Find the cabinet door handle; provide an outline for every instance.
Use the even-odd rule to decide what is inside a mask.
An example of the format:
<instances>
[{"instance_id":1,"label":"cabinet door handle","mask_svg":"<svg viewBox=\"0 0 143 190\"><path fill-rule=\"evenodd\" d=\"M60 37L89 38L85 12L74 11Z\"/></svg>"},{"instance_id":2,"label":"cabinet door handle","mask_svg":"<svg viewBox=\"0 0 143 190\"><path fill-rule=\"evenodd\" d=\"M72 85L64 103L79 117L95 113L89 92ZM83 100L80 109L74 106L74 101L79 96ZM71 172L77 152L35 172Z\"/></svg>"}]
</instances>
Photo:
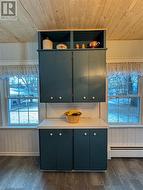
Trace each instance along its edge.
<instances>
[{"instance_id":1,"label":"cabinet door handle","mask_svg":"<svg viewBox=\"0 0 143 190\"><path fill-rule=\"evenodd\" d=\"M85 100L87 97L84 96L83 99Z\"/></svg>"},{"instance_id":2,"label":"cabinet door handle","mask_svg":"<svg viewBox=\"0 0 143 190\"><path fill-rule=\"evenodd\" d=\"M62 133L59 133L59 136L62 136Z\"/></svg>"},{"instance_id":3,"label":"cabinet door handle","mask_svg":"<svg viewBox=\"0 0 143 190\"><path fill-rule=\"evenodd\" d=\"M96 136L96 133L94 131L93 135Z\"/></svg>"},{"instance_id":4,"label":"cabinet door handle","mask_svg":"<svg viewBox=\"0 0 143 190\"><path fill-rule=\"evenodd\" d=\"M50 98L51 100L55 98L53 97L52 95Z\"/></svg>"},{"instance_id":5,"label":"cabinet door handle","mask_svg":"<svg viewBox=\"0 0 143 190\"><path fill-rule=\"evenodd\" d=\"M50 133L50 136L53 136L53 133Z\"/></svg>"},{"instance_id":6,"label":"cabinet door handle","mask_svg":"<svg viewBox=\"0 0 143 190\"><path fill-rule=\"evenodd\" d=\"M87 133L84 133L84 136L87 136Z\"/></svg>"},{"instance_id":7,"label":"cabinet door handle","mask_svg":"<svg viewBox=\"0 0 143 190\"><path fill-rule=\"evenodd\" d=\"M95 99L94 95L92 98L93 99Z\"/></svg>"}]
</instances>

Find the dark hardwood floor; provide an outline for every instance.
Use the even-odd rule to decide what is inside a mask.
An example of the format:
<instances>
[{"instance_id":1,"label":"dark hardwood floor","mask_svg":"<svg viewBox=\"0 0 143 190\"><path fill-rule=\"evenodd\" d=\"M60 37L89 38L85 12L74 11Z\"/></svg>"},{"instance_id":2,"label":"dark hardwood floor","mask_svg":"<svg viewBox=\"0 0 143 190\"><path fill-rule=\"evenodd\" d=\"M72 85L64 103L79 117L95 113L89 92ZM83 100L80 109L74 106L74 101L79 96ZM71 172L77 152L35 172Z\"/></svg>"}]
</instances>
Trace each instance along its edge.
<instances>
[{"instance_id":1,"label":"dark hardwood floor","mask_svg":"<svg viewBox=\"0 0 143 190\"><path fill-rule=\"evenodd\" d=\"M54 173L42 172L39 170L38 159L35 157L0 157L0 190L143 190L143 159L113 159L108 162L108 171L104 173Z\"/></svg>"}]
</instances>

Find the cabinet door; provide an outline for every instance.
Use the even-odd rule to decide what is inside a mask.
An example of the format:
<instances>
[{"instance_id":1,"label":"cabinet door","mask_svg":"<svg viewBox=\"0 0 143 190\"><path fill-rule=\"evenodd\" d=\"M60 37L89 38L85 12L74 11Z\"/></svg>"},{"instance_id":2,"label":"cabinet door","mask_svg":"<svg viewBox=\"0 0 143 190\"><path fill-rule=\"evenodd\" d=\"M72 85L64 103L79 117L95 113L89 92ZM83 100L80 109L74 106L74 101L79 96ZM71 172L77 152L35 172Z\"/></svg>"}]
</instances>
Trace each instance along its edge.
<instances>
[{"instance_id":1,"label":"cabinet door","mask_svg":"<svg viewBox=\"0 0 143 190\"><path fill-rule=\"evenodd\" d=\"M106 72L106 54L105 50L96 50L94 51L89 51L88 54L88 60L89 78L89 97L89 101L92 102L105 102L106 88L106 82L105 78Z\"/></svg>"},{"instance_id":2,"label":"cabinet door","mask_svg":"<svg viewBox=\"0 0 143 190\"><path fill-rule=\"evenodd\" d=\"M43 170L56 170L57 168L57 159L56 161L57 153L56 151L57 147L57 143L56 130L49 130L41 129L40 131L39 129L39 134L40 140L39 138L40 148L40 168Z\"/></svg>"},{"instance_id":3,"label":"cabinet door","mask_svg":"<svg viewBox=\"0 0 143 190\"><path fill-rule=\"evenodd\" d=\"M68 129L64 130L58 130L57 133L57 140L58 138L57 143L57 169L60 170L72 170L73 164L73 158L72 154L73 150L73 135L72 130Z\"/></svg>"},{"instance_id":4,"label":"cabinet door","mask_svg":"<svg viewBox=\"0 0 143 190\"><path fill-rule=\"evenodd\" d=\"M72 52L68 51L64 51L60 50L62 51L40 51L39 54L39 62L40 60L39 68L40 88L40 101L43 102L71 102L72 100Z\"/></svg>"},{"instance_id":5,"label":"cabinet door","mask_svg":"<svg viewBox=\"0 0 143 190\"><path fill-rule=\"evenodd\" d=\"M90 130L90 151L91 149L90 154L90 164L91 170L106 170L107 168L107 129L92 129L94 130Z\"/></svg>"},{"instance_id":6,"label":"cabinet door","mask_svg":"<svg viewBox=\"0 0 143 190\"><path fill-rule=\"evenodd\" d=\"M84 129L79 130L81 129L78 129L74 130L74 169L77 170L89 170L90 168L90 156L89 158L90 154L89 137L90 135L89 136L89 131L88 129L84 130Z\"/></svg>"},{"instance_id":7,"label":"cabinet door","mask_svg":"<svg viewBox=\"0 0 143 190\"><path fill-rule=\"evenodd\" d=\"M74 102L88 102L88 51L74 51L73 54L73 84L74 90L73 88L74 98Z\"/></svg>"},{"instance_id":8,"label":"cabinet door","mask_svg":"<svg viewBox=\"0 0 143 190\"><path fill-rule=\"evenodd\" d=\"M77 102L103 102L105 101L106 83L105 77L106 71L106 54L105 50L91 50L87 51L77 51L73 52L73 76L74 96L74 101Z\"/></svg>"}]
</instances>

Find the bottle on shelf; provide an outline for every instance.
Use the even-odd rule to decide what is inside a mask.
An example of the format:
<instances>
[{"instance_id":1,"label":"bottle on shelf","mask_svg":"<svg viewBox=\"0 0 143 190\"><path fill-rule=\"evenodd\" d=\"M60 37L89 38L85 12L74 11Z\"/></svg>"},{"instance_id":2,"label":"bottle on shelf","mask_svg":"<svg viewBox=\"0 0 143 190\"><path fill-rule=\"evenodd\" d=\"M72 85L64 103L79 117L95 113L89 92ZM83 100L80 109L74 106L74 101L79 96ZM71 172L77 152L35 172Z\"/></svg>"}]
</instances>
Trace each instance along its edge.
<instances>
[{"instance_id":1,"label":"bottle on shelf","mask_svg":"<svg viewBox=\"0 0 143 190\"><path fill-rule=\"evenodd\" d=\"M85 49L86 48L85 44L82 44L82 49Z\"/></svg>"}]
</instances>

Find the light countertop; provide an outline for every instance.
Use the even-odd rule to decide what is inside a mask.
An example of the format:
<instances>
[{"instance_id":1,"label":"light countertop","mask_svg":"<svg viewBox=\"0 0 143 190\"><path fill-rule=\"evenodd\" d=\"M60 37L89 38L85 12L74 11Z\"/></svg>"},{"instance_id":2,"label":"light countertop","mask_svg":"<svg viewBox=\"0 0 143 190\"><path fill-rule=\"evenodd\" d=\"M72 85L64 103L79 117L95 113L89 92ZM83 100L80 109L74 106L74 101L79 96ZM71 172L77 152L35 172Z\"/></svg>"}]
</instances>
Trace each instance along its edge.
<instances>
[{"instance_id":1,"label":"light countertop","mask_svg":"<svg viewBox=\"0 0 143 190\"><path fill-rule=\"evenodd\" d=\"M84 128L82 129L89 128L108 128L108 125L104 120L96 118L95 119L91 118L81 118L79 123L77 123L73 124L66 121L66 119L57 119L53 118L55 119L49 118L51 119L46 119L41 122L38 127L38 129L76 129L80 128L78 129Z\"/></svg>"}]
</instances>

